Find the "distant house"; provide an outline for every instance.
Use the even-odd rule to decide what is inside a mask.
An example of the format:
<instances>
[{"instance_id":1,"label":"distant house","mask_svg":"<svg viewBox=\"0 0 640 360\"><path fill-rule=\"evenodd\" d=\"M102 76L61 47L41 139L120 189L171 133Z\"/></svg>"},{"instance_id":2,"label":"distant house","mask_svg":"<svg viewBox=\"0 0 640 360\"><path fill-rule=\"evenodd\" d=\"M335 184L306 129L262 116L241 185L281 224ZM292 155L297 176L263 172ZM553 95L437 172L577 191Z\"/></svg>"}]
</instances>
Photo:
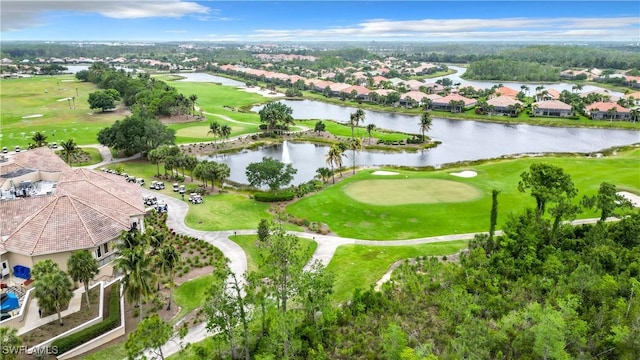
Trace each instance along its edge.
<instances>
[{"instance_id":1,"label":"distant house","mask_svg":"<svg viewBox=\"0 0 640 360\"><path fill-rule=\"evenodd\" d=\"M551 89L546 89L536 94L536 101L541 102L543 101L556 100L560 98L560 94L561 93L554 89L549 88Z\"/></svg>"},{"instance_id":2,"label":"distant house","mask_svg":"<svg viewBox=\"0 0 640 360\"><path fill-rule=\"evenodd\" d=\"M640 105L640 92L635 92L625 95L625 97L626 99L634 102L635 105Z\"/></svg>"},{"instance_id":3,"label":"distant house","mask_svg":"<svg viewBox=\"0 0 640 360\"><path fill-rule=\"evenodd\" d=\"M410 79L412 80L405 81L405 85L411 90L416 90L416 91L420 90L421 87L425 87L425 83L421 81Z\"/></svg>"},{"instance_id":4,"label":"distant house","mask_svg":"<svg viewBox=\"0 0 640 360\"><path fill-rule=\"evenodd\" d=\"M419 91L410 91L400 95L399 105L408 107L411 106L418 106L422 104L423 100L430 95L423 93ZM440 97L437 94L436 96Z\"/></svg>"},{"instance_id":5,"label":"distant house","mask_svg":"<svg viewBox=\"0 0 640 360\"><path fill-rule=\"evenodd\" d=\"M494 90L494 95L492 95L496 97L503 96L514 98L516 98L519 92L519 91L516 90L508 87L502 86L503 87L499 87Z\"/></svg>"},{"instance_id":6,"label":"distant house","mask_svg":"<svg viewBox=\"0 0 640 360\"><path fill-rule=\"evenodd\" d=\"M455 101L457 102L461 101L464 103L463 108L467 109L471 108L477 104L477 101L474 99L470 99L457 94L451 94L444 97L432 101L431 106L432 109L437 110L452 111L451 105L451 101Z\"/></svg>"},{"instance_id":7,"label":"distant house","mask_svg":"<svg viewBox=\"0 0 640 360\"><path fill-rule=\"evenodd\" d=\"M345 88L341 90L341 93L346 93L350 98L355 92L355 99L361 101L369 101L369 96L368 94L372 91L365 87L356 85L354 85Z\"/></svg>"},{"instance_id":8,"label":"distant house","mask_svg":"<svg viewBox=\"0 0 640 360\"><path fill-rule=\"evenodd\" d=\"M487 105L492 106L492 112L496 113L505 114L509 114L514 113L515 109L514 107L518 106L522 107L523 103L511 97L507 96L498 96L487 101Z\"/></svg>"},{"instance_id":9,"label":"distant house","mask_svg":"<svg viewBox=\"0 0 640 360\"><path fill-rule=\"evenodd\" d=\"M601 101L606 102L617 102L620 98L620 97L613 95L606 90L601 90L600 89L596 90L588 91L580 93L580 97L584 99L588 97L589 97L590 94L598 94L601 99Z\"/></svg>"},{"instance_id":10,"label":"distant house","mask_svg":"<svg viewBox=\"0 0 640 360\"><path fill-rule=\"evenodd\" d=\"M622 107L616 103L608 102L597 102L586 106L586 112L589 117L593 120L621 120L623 121L631 119L630 109Z\"/></svg>"},{"instance_id":11,"label":"distant house","mask_svg":"<svg viewBox=\"0 0 640 360\"><path fill-rule=\"evenodd\" d=\"M534 116L542 116L561 117L572 116L572 107L565 103L558 100L548 100L534 103L532 105L533 112Z\"/></svg>"},{"instance_id":12,"label":"distant house","mask_svg":"<svg viewBox=\"0 0 640 360\"><path fill-rule=\"evenodd\" d=\"M0 163L0 188L2 196L0 200L0 236L0 260L2 267L12 269L17 265L30 269L38 261L50 259L57 263L64 271L67 267L67 259L75 250L90 250L101 266L110 262L114 254L114 247L120 233L133 227L143 231L145 210L140 186L126 182L121 176L85 169L72 169L57 156L52 149L39 148L11 155L6 161ZM112 276L112 269L101 269L101 275Z\"/></svg>"}]
</instances>

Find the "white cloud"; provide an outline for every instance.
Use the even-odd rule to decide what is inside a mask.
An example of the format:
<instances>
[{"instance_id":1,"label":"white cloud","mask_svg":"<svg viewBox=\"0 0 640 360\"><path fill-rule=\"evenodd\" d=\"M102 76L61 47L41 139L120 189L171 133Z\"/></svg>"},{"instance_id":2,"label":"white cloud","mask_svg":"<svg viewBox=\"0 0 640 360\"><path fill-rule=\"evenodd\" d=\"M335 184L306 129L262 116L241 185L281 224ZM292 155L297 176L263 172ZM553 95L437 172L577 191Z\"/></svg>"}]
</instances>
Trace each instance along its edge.
<instances>
[{"instance_id":1,"label":"white cloud","mask_svg":"<svg viewBox=\"0 0 640 360\"><path fill-rule=\"evenodd\" d=\"M130 19L156 17L166 17L177 18L187 15L194 14L207 15L213 10L195 2L176 0L151 0L117 1L93 0L76 1L70 0L65 1L49 0L3 0L1 17L2 31L14 31L43 25L42 15L57 11L64 11L86 13L97 13L107 17L121 19Z\"/></svg>"},{"instance_id":2,"label":"white cloud","mask_svg":"<svg viewBox=\"0 0 640 360\"><path fill-rule=\"evenodd\" d=\"M474 19L432 19L397 21L382 19L370 19L349 27L335 27L320 29L258 29L248 36L255 40L261 39L278 40L326 40L355 39L365 40L384 39L403 39L407 40L418 39L447 40L608 40L627 40L635 35L638 39L638 17L617 17L613 18L522 18Z\"/></svg>"}]
</instances>

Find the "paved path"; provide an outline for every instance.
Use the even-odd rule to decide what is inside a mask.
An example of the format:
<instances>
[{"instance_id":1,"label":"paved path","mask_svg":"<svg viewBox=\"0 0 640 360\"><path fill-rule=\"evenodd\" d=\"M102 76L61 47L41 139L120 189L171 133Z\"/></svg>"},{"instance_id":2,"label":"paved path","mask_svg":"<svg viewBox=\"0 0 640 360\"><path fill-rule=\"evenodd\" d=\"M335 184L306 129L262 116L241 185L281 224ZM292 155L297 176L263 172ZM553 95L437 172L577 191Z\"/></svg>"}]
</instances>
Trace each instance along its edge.
<instances>
[{"instance_id":1,"label":"paved path","mask_svg":"<svg viewBox=\"0 0 640 360\"><path fill-rule=\"evenodd\" d=\"M115 163L128 161L131 160L136 159L141 157L141 154L136 154L132 156L124 158L113 158L113 157L109 148L105 146L97 144L91 144L89 145L83 145L80 147L90 147L98 149L99 152L103 160L96 164L84 166L83 168L94 169Z\"/></svg>"}]
</instances>

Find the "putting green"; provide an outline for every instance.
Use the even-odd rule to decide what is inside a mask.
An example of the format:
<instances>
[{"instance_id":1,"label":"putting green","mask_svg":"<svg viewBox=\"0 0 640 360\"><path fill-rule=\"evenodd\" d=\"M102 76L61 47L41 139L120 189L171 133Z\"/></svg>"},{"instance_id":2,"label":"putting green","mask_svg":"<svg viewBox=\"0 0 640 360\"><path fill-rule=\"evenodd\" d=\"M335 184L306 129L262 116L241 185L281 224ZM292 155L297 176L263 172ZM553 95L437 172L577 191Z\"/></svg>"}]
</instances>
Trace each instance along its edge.
<instances>
[{"instance_id":1,"label":"putting green","mask_svg":"<svg viewBox=\"0 0 640 360\"><path fill-rule=\"evenodd\" d=\"M478 198L483 194L477 189L470 185L450 180L430 179L405 179L391 180L387 179L385 180L369 180L357 181L349 184L344 188L344 192L350 197L358 202L375 205L394 205L411 204L466 202Z\"/></svg>"}]
</instances>

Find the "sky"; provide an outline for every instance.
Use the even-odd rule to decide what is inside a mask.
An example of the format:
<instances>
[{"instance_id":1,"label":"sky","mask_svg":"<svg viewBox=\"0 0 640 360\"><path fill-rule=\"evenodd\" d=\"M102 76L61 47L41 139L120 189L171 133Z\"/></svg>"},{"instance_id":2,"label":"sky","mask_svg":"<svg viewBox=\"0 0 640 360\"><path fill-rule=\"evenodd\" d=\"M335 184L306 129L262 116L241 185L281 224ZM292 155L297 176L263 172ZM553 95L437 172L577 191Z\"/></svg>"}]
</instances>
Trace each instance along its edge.
<instances>
[{"instance_id":1,"label":"sky","mask_svg":"<svg viewBox=\"0 0 640 360\"><path fill-rule=\"evenodd\" d=\"M530 1L526 0L494 1L208 1L173 0L0 0L1 40L58 41L214 41L252 42L305 41L503 41L582 42L605 41L640 42L640 3L636 1Z\"/></svg>"}]
</instances>

